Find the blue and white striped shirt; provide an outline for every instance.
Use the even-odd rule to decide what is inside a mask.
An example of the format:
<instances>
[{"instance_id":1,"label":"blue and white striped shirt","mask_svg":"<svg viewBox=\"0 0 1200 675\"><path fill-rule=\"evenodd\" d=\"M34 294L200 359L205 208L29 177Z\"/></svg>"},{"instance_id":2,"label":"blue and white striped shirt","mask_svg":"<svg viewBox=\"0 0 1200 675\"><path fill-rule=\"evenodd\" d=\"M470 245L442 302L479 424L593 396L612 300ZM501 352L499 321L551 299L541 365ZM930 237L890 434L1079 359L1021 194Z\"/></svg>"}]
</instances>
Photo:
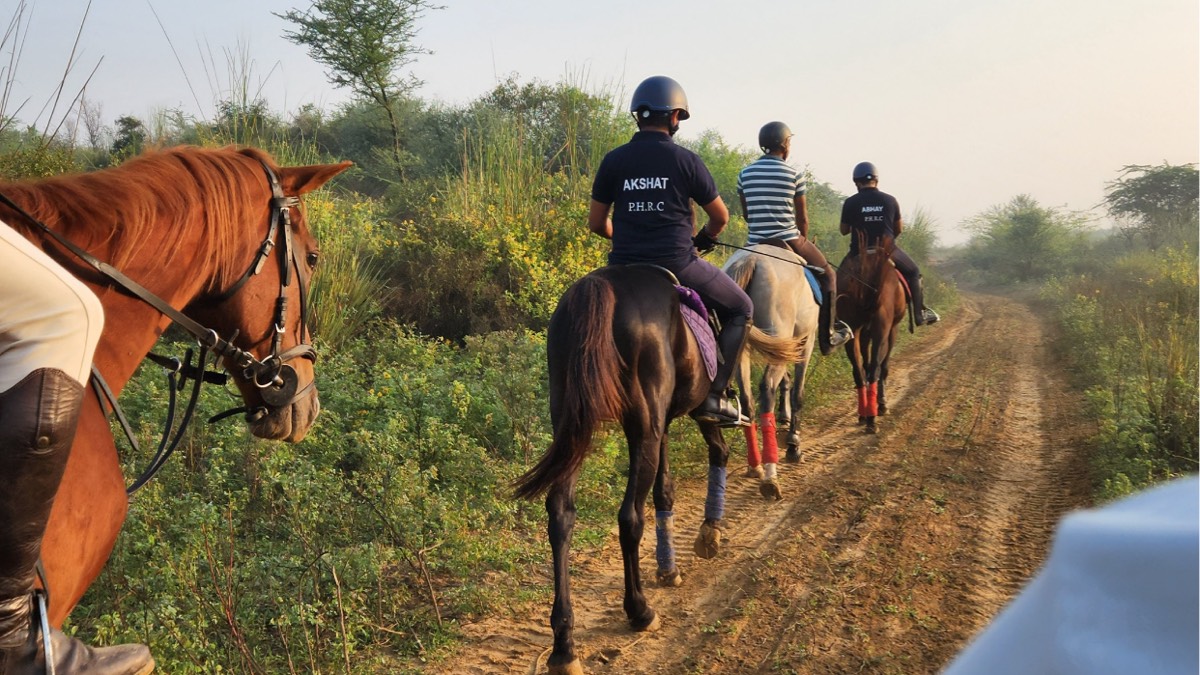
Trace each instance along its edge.
<instances>
[{"instance_id":1,"label":"blue and white striped shirt","mask_svg":"<svg viewBox=\"0 0 1200 675\"><path fill-rule=\"evenodd\" d=\"M739 174L737 190L745 198L747 214L748 236L747 244L752 245L768 239L791 240L799 236L795 218L795 198L806 193L806 183L803 175L780 158L770 155L764 155L743 169Z\"/></svg>"}]
</instances>

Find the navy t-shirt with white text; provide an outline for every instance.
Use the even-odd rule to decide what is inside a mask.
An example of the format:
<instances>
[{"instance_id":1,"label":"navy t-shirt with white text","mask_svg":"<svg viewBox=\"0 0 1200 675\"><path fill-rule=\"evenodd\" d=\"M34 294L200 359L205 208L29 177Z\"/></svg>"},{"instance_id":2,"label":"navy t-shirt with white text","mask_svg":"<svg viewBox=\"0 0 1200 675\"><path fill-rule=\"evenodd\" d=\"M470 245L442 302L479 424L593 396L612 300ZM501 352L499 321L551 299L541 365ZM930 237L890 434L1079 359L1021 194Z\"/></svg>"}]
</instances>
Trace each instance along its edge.
<instances>
[{"instance_id":1,"label":"navy t-shirt with white text","mask_svg":"<svg viewBox=\"0 0 1200 675\"><path fill-rule=\"evenodd\" d=\"M865 187L845 200L842 211L841 222L850 225L850 244L849 255L858 254L858 240L857 231L864 231L867 235L867 246L873 245L884 235L894 238L895 223L902 218L897 200L891 195L872 187Z\"/></svg>"},{"instance_id":2,"label":"navy t-shirt with white text","mask_svg":"<svg viewBox=\"0 0 1200 675\"><path fill-rule=\"evenodd\" d=\"M691 199L703 207L719 196L714 179L698 155L676 144L668 133L639 130L629 142L609 152L601 162L593 182L592 198L598 202L612 205L612 248L608 259L610 264L652 263L675 269L687 264L695 255L692 241L694 226Z\"/></svg>"}]
</instances>

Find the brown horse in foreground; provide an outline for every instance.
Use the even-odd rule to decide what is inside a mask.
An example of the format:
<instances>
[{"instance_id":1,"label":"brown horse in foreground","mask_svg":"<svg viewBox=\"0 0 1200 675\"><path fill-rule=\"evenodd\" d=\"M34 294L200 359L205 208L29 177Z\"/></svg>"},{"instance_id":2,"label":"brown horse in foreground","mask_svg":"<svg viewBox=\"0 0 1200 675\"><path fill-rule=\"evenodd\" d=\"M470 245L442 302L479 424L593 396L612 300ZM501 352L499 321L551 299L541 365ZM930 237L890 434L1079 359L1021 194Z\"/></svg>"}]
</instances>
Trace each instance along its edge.
<instances>
[{"instance_id":1,"label":"brown horse in foreground","mask_svg":"<svg viewBox=\"0 0 1200 675\"><path fill-rule=\"evenodd\" d=\"M548 663L551 674L583 673L573 643L574 617L570 598L569 547L576 516L575 497L577 476L599 425L607 420L621 423L630 451L629 474L625 496L618 515L625 584L624 608L633 631L650 631L658 627L658 617L643 594L638 549L644 531L644 502L652 487L655 510L657 577L660 586L678 586L683 580L673 558L673 484L668 463L667 440L670 421L693 410L705 399L711 385L698 344L681 315L679 298L668 271L648 265L609 266L588 274L569 288L556 307L548 329L547 344L553 441L540 462L517 481L517 496L530 498L545 492L549 539L553 555L555 597L551 615L554 644ZM709 452L709 479L704 520L695 547L696 555L710 559L719 550L729 450L716 423L698 422ZM781 360L794 359L794 343L751 330L749 343Z\"/></svg>"},{"instance_id":2,"label":"brown horse in foreground","mask_svg":"<svg viewBox=\"0 0 1200 675\"><path fill-rule=\"evenodd\" d=\"M888 360L895 343L900 324L907 311L905 292L891 258L893 239L885 236L873 246L868 247L864 237L860 235L858 255L844 259L838 275L838 316L854 330L854 339L844 346L851 363L858 397L859 421L868 433L876 433L875 417L887 413L885 386L888 375Z\"/></svg>"},{"instance_id":3,"label":"brown horse in foreground","mask_svg":"<svg viewBox=\"0 0 1200 675\"><path fill-rule=\"evenodd\" d=\"M105 261L168 303L263 362L279 356L275 366L288 369L298 387L294 396L269 404L253 373L228 365L248 409L251 433L261 438L300 441L306 434L319 410L311 347L303 318L306 288L319 252L296 198L315 189L348 167L349 163L282 168L258 150L179 148L143 155L120 166L91 173L1 184L0 191L26 212L100 260ZM108 559L127 512L126 488L105 410L98 397L88 395L43 543L42 556L51 590L50 623L59 627ZM93 363L117 395L172 320L139 298L131 296L65 250L11 207L0 206L0 220L19 230L93 288L105 308L105 325ZM265 244L273 217L283 223L269 248ZM273 181L289 200L273 199Z\"/></svg>"}]
</instances>

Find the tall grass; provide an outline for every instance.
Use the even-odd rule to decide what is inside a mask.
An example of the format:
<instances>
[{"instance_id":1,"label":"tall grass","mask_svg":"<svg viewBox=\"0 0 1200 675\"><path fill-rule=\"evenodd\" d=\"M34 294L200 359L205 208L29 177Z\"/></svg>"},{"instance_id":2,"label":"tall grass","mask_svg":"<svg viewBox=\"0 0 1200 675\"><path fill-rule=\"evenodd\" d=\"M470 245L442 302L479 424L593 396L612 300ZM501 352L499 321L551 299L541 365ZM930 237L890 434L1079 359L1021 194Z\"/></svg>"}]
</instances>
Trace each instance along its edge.
<instances>
[{"instance_id":1,"label":"tall grass","mask_svg":"<svg viewBox=\"0 0 1200 675\"><path fill-rule=\"evenodd\" d=\"M430 198L421 215L405 228L404 250L399 253L393 273L407 306L396 307L402 318L413 321L425 332L457 339L491 330L545 326L558 298L574 280L603 263L606 245L587 230L586 222L592 175L602 154L623 141L629 123L622 124L613 102L602 97L585 93L573 86L561 85L555 89L553 124L506 110L481 111L461 130L462 170Z\"/></svg>"},{"instance_id":2,"label":"tall grass","mask_svg":"<svg viewBox=\"0 0 1200 675\"><path fill-rule=\"evenodd\" d=\"M1072 363L1098 423L1095 462L1100 497L1115 498L1160 481L1200 469L1197 445L1200 434L1197 353L1200 337L1197 259L1189 250L1133 253L1119 260L1103 273L1056 280L1047 286L1043 296L1055 303L1065 334L1062 350Z\"/></svg>"}]
</instances>

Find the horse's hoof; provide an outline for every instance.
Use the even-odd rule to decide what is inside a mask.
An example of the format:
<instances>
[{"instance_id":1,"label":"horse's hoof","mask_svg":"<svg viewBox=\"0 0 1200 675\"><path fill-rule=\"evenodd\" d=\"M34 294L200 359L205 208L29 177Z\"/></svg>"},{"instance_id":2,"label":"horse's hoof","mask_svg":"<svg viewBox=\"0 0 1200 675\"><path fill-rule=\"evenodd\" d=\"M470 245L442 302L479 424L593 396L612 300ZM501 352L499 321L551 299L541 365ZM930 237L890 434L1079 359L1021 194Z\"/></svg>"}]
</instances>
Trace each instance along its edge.
<instances>
[{"instance_id":1,"label":"horse's hoof","mask_svg":"<svg viewBox=\"0 0 1200 675\"><path fill-rule=\"evenodd\" d=\"M877 434L878 430L876 426L873 421L867 423L863 431L868 434Z\"/></svg>"},{"instance_id":2,"label":"horse's hoof","mask_svg":"<svg viewBox=\"0 0 1200 675\"><path fill-rule=\"evenodd\" d=\"M548 672L551 675L584 675L584 671L579 659L577 657L568 663L560 665L547 664Z\"/></svg>"},{"instance_id":3,"label":"horse's hoof","mask_svg":"<svg viewBox=\"0 0 1200 675\"><path fill-rule=\"evenodd\" d=\"M657 631L660 627L660 621L658 615L651 609L651 619L647 622L637 622L631 621L631 629L636 632L652 632Z\"/></svg>"},{"instance_id":4,"label":"horse's hoof","mask_svg":"<svg viewBox=\"0 0 1200 675\"><path fill-rule=\"evenodd\" d=\"M666 571L662 570L658 570L656 576L657 583L661 587L677 587L682 585L682 576L677 567Z\"/></svg>"},{"instance_id":5,"label":"horse's hoof","mask_svg":"<svg viewBox=\"0 0 1200 675\"><path fill-rule=\"evenodd\" d=\"M773 479L763 481L759 487L760 493L764 498L778 501L782 499L782 492L777 482Z\"/></svg>"},{"instance_id":6,"label":"horse's hoof","mask_svg":"<svg viewBox=\"0 0 1200 675\"><path fill-rule=\"evenodd\" d=\"M747 467L745 477L753 479L757 479L761 480L764 476L764 471L761 465L756 465L758 466Z\"/></svg>"},{"instance_id":7,"label":"horse's hoof","mask_svg":"<svg viewBox=\"0 0 1200 675\"><path fill-rule=\"evenodd\" d=\"M797 464L801 462L801 453L798 447L792 446L788 446L784 459L784 463Z\"/></svg>"},{"instance_id":8,"label":"horse's hoof","mask_svg":"<svg viewBox=\"0 0 1200 675\"><path fill-rule=\"evenodd\" d=\"M887 405L880 401L877 405L877 415L881 416L887 414L888 410Z\"/></svg>"},{"instance_id":9,"label":"horse's hoof","mask_svg":"<svg viewBox=\"0 0 1200 675\"><path fill-rule=\"evenodd\" d=\"M867 423L867 418L863 416L859 416L858 420L858 424L861 425L866 425Z\"/></svg>"},{"instance_id":10,"label":"horse's hoof","mask_svg":"<svg viewBox=\"0 0 1200 675\"><path fill-rule=\"evenodd\" d=\"M706 523L701 526L700 531L694 544L694 552L699 558L710 559L716 556L719 551L721 543L721 534L718 527Z\"/></svg>"}]
</instances>

